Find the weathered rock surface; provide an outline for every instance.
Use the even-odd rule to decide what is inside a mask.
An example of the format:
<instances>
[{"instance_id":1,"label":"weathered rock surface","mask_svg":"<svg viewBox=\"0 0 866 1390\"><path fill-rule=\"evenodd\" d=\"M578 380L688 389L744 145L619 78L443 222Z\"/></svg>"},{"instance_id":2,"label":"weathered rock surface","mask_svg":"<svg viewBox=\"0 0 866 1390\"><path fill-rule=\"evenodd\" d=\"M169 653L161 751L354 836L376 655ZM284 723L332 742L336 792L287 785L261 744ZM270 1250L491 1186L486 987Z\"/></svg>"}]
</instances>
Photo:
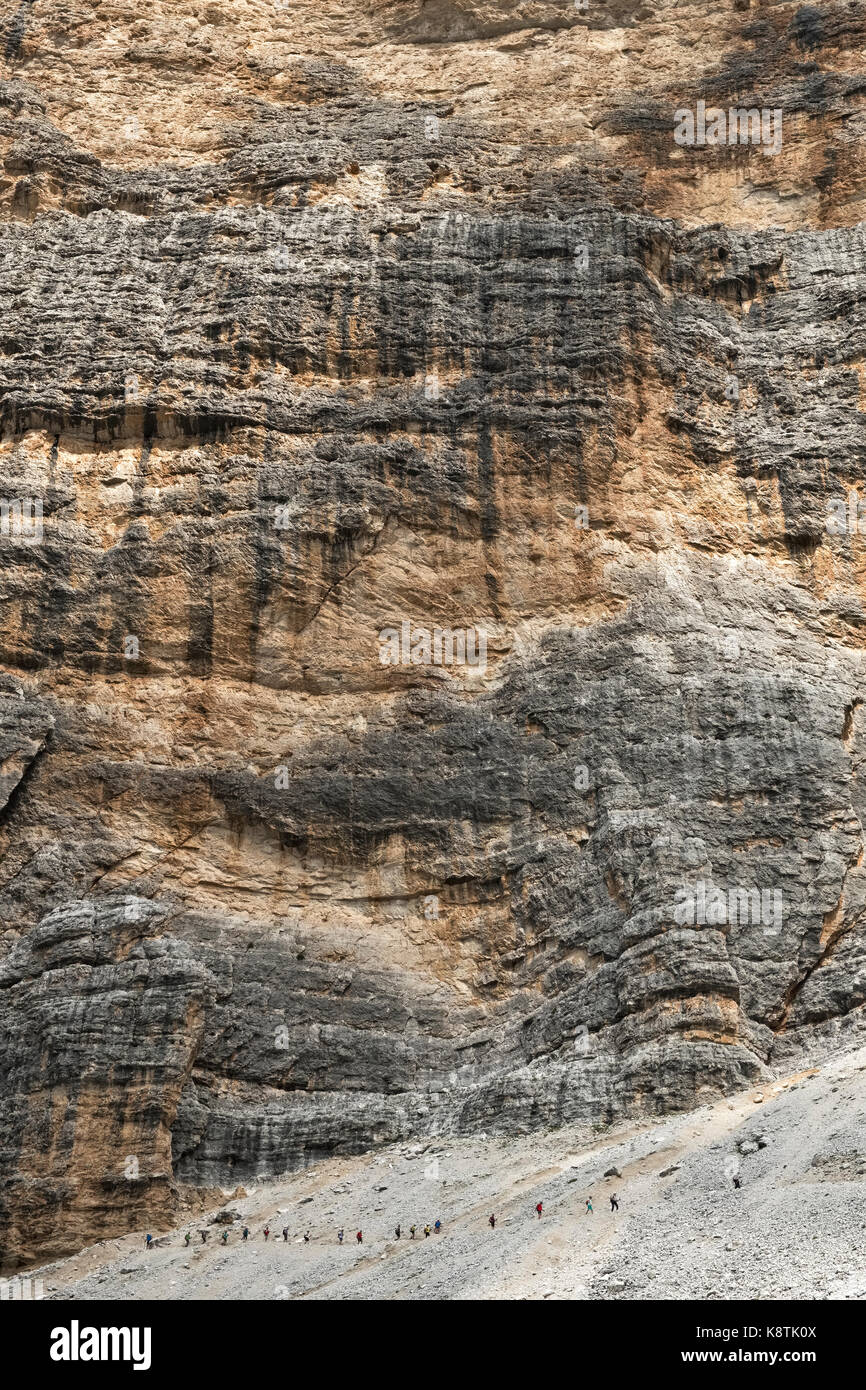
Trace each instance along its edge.
<instances>
[{"instance_id":1,"label":"weathered rock surface","mask_svg":"<svg viewBox=\"0 0 866 1390\"><path fill-rule=\"evenodd\" d=\"M3 905L0 970L2 1245L9 1268L117 1230L170 1223L180 1183L211 1190L416 1133L515 1130L685 1108L859 1034L866 1002L863 841L864 549L859 529L830 534L827 507L863 490L864 287L862 6L661 7L369 3L358 20L334 5L156 4L146 18L124 0L18 8L4 26L0 107L0 497L41 502L40 534L0 534L0 841ZM783 110L782 150L677 147L672 114L701 100ZM484 632L486 665L382 665L379 633L403 625ZM683 894L701 902L716 889L728 911L682 917Z\"/></svg>"},{"instance_id":2,"label":"weathered rock surface","mask_svg":"<svg viewBox=\"0 0 866 1390\"><path fill-rule=\"evenodd\" d=\"M37 1272L48 1300L417 1300L562 1298L571 1300L750 1299L863 1300L866 1290L861 1241L866 1212L866 1048L771 1083L764 1097L761 1150L746 1137L754 1132L753 1091L678 1114L611 1125L583 1148L582 1135L567 1126L521 1137L483 1134L388 1146L364 1156L336 1157L278 1181L263 1184L234 1202L252 1235L245 1244L236 1225L227 1241L201 1243L197 1232L219 1215L183 1214L158 1251L144 1252L144 1231L100 1243ZM442 1235L412 1240L408 1228L440 1219ZM266 1223L277 1233L288 1226L288 1241L262 1239ZM335 1235L342 1225L349 1238L340 1246ZM363 1245L350 1237L362 1225Z\"/></svg>"}]
</instances>

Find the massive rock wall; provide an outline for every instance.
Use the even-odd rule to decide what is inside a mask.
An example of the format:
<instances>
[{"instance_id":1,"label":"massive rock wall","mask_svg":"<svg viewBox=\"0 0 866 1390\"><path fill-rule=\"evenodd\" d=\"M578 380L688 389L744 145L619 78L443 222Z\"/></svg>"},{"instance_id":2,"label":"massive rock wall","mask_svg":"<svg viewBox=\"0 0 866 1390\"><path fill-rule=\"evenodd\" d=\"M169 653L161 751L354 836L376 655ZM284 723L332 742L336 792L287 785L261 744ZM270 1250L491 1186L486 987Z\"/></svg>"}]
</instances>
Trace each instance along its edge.
<instances>
[{"instance_id":1,"label":"massive rock wall","mask_svg":"<svg viewBox=\"0 0 866 1390\"><path fill-rule=\"evenodd\" d=\"M661 6L543 3L193 4L25 3L6 14L0 87L0 496L8 503L0 539L0 800L3 1254L8 1268L115 1231L168 1220L184 1184L211 1190L413 1131L584 1123L685 1106L862 1029L866 991L862 814L864 553L855 504L863 491L864 294L862 5ZM782 147L677 145L673 113L701 102L782 111ZM403 626L483 633L487 659L478 665L384 664L381 632Z\"/></svg>"}]
</instances>

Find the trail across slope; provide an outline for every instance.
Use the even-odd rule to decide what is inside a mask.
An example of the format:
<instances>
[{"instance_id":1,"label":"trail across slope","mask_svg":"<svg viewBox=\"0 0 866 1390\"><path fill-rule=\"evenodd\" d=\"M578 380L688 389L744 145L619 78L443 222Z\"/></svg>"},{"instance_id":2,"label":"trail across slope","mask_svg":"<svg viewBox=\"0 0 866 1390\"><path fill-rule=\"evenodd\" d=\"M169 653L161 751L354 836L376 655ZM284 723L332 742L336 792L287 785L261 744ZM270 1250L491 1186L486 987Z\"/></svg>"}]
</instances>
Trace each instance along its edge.
<instances>
[{"instance_id":1,"label":"trail across slope","mask_svg":"<svg viewBox=\"0 0 866 1390\"><path fill-rule=\"evenodd\" d=\"M777 1298L866 1298L866 1048L820 1067L658 1123L621 1127L590 1143L566 1129L515 1139L484 1137L393 1146L374 1154L326 1162L226 1204L238 1216L223 1247L216 1209L159 1238L155 1249L144 1252L144 1234L109 1241L39 1271L50 1299L272 1299ZM424 1237L423 1227L442 1220L442 1234ZM615 1214L608 1199L615 1191L621 1205Z\"/></svg>"}]
</instances>

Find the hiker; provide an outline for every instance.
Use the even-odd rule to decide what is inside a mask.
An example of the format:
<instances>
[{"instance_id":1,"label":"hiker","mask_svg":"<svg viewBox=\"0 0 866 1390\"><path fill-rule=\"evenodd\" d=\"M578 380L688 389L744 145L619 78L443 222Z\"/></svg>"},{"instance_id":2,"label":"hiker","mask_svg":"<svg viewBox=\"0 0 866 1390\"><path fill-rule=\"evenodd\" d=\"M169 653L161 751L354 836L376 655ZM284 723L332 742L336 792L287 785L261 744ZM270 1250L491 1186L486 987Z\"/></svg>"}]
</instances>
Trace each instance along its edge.
<instances>
[{"instance_id":1,"label":"hiker","mask_svg":"<svg viewBox=\"0 0 866 1390\"><path fill-rule=\"evenodd\" d=\"M410 1225L410 1238L414 1240L416 1231L416 1225Z\"/></svg>"},{"instance_id":2,"label":"hiker","mask_svg":"<svg viewBox=\"0 0 866 1390\"><path fill-rule=\"evenodd\" d=\"M488 1223L491 1229L495 1229L496 1219L494 1214L491 1214L488 1219Z\"/></svg>"},{"instance_id":3,"label":"hiker","mask_svg":"<svg viewBox=\"0 0 866 1390\"><path fill-rule=\"evenodd\" d=\"M152 1246L153 1242L153 1238L151 1234L146 1234L146 1250L150 1250Z\"/></svg>"},{"instance_id":4,"label":"hiker","mask_svg":"<svg viewBox=\"0 0 866 1390\"><path fill-rule=\"evenodd\" d=\"M190 1243L191 1239L191 1232L187 1231L185 1235L185 1240L184 1242L186 1247L188 1247Z\"/></svg>"},{"instance_id":5,"label":"hiker","mask_svg":"<svg viewBox=\"0 0 866 1390\"><path fill-rule=\"evenodd\" d=\"M245 1226L243 1229L242 1236L243 1241L247 1241L250 1233L249 1228Z\"/></svg>"},{"instance_id":6,"label":"hiker","mask_svg":"<svg viewBox=\"0 0 866 1390\"><path fill-rule=\"evenodd\" d=\"M591 1196L586 1199L586 1214L593 1214L592 1200Z\"/></svg>"},{"instance_id":7,"label":"hiker","mask_svg":"<svg viewBox=\"0 0 866 1390\"><path fill-rule=\"evenodd\" d=\"M395 1228L395 1236L398 1241L401 1237L401 1227L399 1223Z\"/></svg>"},{"instance_id":8,"label":"hiker","mask_svg":"<svg viewBox=\"0 0 866 1390\"><path fill-rule=\"evenodd\" d=\"M618 1199L616 1193L613 1193L610 1198L611 1212L618 1211L619 1207Z\"/></svg>"},{"instance_id":9,"label":"hiker","mask_svg":"<svg viewBox=\"0 0 866 1390\"><path fill-rule=\"evenodd\" d=\"M202 1239L202 1244L206 1244L208 1233L206 1230L200 1230L200 1234Z\"/></svg>"},{"instance_id":10,"label":"hiker","mask_svg":"<svg viewBox=\"0 0 866 1390\"><path fill-rule=\"evenodd\" d=\"M431 1228L428 1223L424 1228L424 1232L425 1238L429 1236L431 1232Z\"/></svg>"},{"instance_id":11,"label":"hiker","mask_svg":"<svg viewBox=\"0 0 866 1390\"><path fill-rule=\"evenodd\" d=\"M284 1242L287 1242L288 1236L288 1225L282 1229L282 1234Z\"/></svg>"},{"instance_id":12,"label":"hiker","mask_svg":"<svg viewBox=\"0 0 866 1390\"><path fill-rule=\"evenodd\" d=\"M337 1232L338 1244L342 1245L344 1237L344 1229L342 1228Z\"/></svg>"},{"instance_id":13,"label":"hiker","mask_svg":"<svg viewBox=\"0 0 866 1390\"><path fill-rule=\"evenodd\" d=\"M441 1233L441 1228L442 1224L440 1219L437 1219L434 1225L434 1229L437 1234Z\"/></svg>"},{"instance_id":14,"label":"hiker","mask_svg":"<svg viewBox=\"0 0 866 1390\"><path fill-rule=\"evenodd\" d=\"M310 1241L310 1233L311 1232L307 1231L304 1236L303 1239L304 1239L304 1243L309 1243Z\"/></svg>"},{"instance_id":15,"label":"hiker","mask_svg":"<svg viewBox=\"0 0 866 1390\"><path fill-rule=\"evenodd\" d=\"M269 1225L264 1228L264 1232L263 1232L265 1240L267 1241L269 1237L270 1231Z\"/></svg>"},{"instance_id":16,"label":"hiker","mask_svg":"<svg viewBox=\"0 0 866 1390\"><path fill-rule=\"evenodd\" d=\"M741 1180L739 1176L733 1176L733 1182L735 1189L741 1189Z\"/></svg>"},{"instance_id":17,"label":"hiker","mask_svg":"<svg viewBox=\"0 0 866 1390\"><path fill-rule=\"evenodd\" d=\"M356 1239L358 1244L363 1243L362 1231L358 1230L356 1234Z\"/></svg>"},{"instance_id":18,"label":"hiker","mask_svg":"<svg viewBox=\"0 0 866 1390\"><path fill-rule=\"evenodd\" d=\"M229 1236L229 1231L227 1230L222 1233L222 1241L224 1245L227 1245L228 1240Z\"/></svg>"},{"instance_id":19,"label":"hiker","mask_svg":"<svg viewBox=\"0 0 866 1390\"><path fill-rule=\"evenodd\" d=\"M543 1206L542 1202L539 1201L536 1205L535 1209L537 1213L538 1218L541 1219L542 1215Z\"/></svg>"}]
</instances>

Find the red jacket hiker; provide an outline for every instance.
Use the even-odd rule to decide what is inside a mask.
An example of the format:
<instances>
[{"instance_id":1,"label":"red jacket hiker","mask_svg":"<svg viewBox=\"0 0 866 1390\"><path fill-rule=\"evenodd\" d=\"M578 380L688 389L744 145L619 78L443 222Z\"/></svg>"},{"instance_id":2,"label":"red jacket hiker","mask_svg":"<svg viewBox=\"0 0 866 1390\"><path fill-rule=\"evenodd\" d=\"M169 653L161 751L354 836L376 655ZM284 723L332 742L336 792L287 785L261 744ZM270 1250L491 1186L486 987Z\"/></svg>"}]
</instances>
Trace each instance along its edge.
<instances>
[{"instance_id":1,"label":"red jacket hiker","mask_svg":"<svg viewBox=\"0 0 866 1390\"><path fill-rule=\"evenodd\" d=\"M542 1203L540 1202L536 1204L536 1211L539 1218L541 1218L542 1214Z\"/></svg>"}]
</instances>

